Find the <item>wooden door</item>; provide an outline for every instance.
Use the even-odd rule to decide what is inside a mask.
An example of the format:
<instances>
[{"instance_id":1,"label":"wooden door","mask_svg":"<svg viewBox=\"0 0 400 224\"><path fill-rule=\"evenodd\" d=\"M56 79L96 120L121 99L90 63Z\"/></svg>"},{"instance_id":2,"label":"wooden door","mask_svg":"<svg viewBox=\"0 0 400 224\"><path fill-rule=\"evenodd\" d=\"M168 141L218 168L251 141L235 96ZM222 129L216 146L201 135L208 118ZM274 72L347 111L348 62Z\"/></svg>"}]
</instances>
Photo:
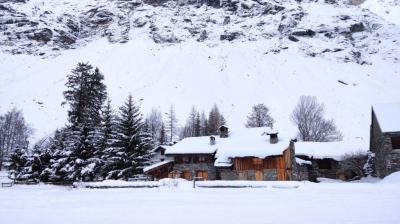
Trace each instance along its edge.
<instances>
[{"instance_id":1,"label":"wooden door","mask_svg":"<svg viewBox=\"0 0 400 224\"><path fill-rule=\"evenodd\" d=\"M285 169L277 169L277 177L278 181L282 181L286 180Z\"/></svg>"},{"instance_id":2,"label":"wooden door","mask_svg":"<svg viewBox=\"0 0 400 224\"><path fill-rule=\"evenodd\" d=\"M196 177L200 177L204 180L208 180L208 172L206 171L197 171L196 173Z\"/></svg>"},{"instance_id":3,"label":"wooden door","mask_svg":"<svg viewBox=\"0 0 400 224\"><path fill-rule=\"evenodd\" d=\"M264 176L262 171L260 170L255 170L255 179L256 181L260 181L264 180Z\"/></svg>"},{"instance_id":4,"label":"wooden door","mask_svg":"<svg viewBox=\"0 0 400 224\"><path fill-rule=\"evenodd\" d=\"M192 180L191 179L190 171L189 170L185 170L184 172L183 170L183 178L188 180Z\"/></svg>"}]
</instances>

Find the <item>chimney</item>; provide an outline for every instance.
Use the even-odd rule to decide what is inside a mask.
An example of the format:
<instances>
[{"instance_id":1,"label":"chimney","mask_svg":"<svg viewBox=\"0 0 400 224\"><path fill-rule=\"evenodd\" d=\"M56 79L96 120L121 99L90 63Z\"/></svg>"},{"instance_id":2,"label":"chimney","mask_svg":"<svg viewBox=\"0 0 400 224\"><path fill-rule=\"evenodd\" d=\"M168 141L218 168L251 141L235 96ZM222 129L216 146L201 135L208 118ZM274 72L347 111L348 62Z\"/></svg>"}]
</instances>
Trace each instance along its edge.
<instances>
[{"instance_id":1,"label":"chimney","mask_svg":"<svg viewBox=\"0 0 400 224\"><path fill-rule=\"evenodd\" d=\"M215 145L216 141L215 142L215 137L214 136L210 136L210 145Z\"/></svg>"},{"instance_id":2,"label":"chimney","mask_svg":"<svg viewBox=\"0 0 400 224\"><path fill-rule=\"evenodd\" d=\"M229 130L228 132L228 127L221 125L223 126L220 126L219 130L220 134L220 138L227 138L228 136Z\"/></svg>"},{"instance_id":3,"label":"chimney","mask_svg":"<svg viewBox=\"0 0 400 224\"><path fill-rule=\"evenodd\" d=\"M297 143L297 138L293 139L291 139L290 142L289 148L294 150L295 146L296 141Z\"/></svg>"},{"instance_id":4,"label":"chimney","mask_svg":"<svg viewBox=\"0 0 400 224\"><path fill-rule=\"evenodd\" d=\"M278 143L278 132L274 130L269 130L267 133L268 136L269 134L270 138L270 144L274 144Z\"/></svg>"}]
</instances>

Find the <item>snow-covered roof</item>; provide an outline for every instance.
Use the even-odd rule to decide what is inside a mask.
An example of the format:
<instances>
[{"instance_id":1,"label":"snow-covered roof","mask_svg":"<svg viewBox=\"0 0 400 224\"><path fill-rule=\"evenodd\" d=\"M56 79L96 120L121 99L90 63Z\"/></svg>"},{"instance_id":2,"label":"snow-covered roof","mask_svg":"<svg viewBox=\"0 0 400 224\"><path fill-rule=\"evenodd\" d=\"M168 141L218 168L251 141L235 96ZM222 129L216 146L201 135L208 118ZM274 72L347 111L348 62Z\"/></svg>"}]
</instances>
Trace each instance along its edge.
<instances>
[{"instance_id":1,"label":"snow-covered roof","mask_svg":"<svg viewBox=\"0 0 400 224\"><path fill-rule=\"evenodd\" d=\"M153 149L153 152L157 152L160 148L162 148L166 150L172 146L164 145L160 145L156 147Z\"/></svg>"},{"instance_id":2,"label":"snow-covered roof","mask_svg":"<svg viewBox=\"0 0 400 224\"><path fill-rule=\"evenodd\" d=\"M166 164L173 162L174 161L166 160L161 162L160 162L147 166L143 168L143 172L147 172L153 169Z\"/></svg>"},{"instance_id":3,"label":"snow-covered roof","mask_svg":"<svg viewBox=\"0 0 400 224\"><path fill-rule=\"evenodd\" d=\"M217 149L217 145L210 145L210 136L203 136L201 137L194 137L186 138L180 141L174 145L166 149L166 154L210 154L215 153ZM219 137L216 137L216 141L218 141Z\"/></svg>"},{"instance_id":4,"label":"snow-covered roof","mask_svg":"<svg viewBox=\"0 0 400 224\"><path fill-rule=\"evenodd\" d=\"M239 157L245 157L249 156L263 158L275 155L281 155L284 150L288 148L290 140L291 139L278 136L278 142L275 144L270 144L269 136L267 134L270 130L266 128L243 128L243 129L231 131L228 138L215 137L215 144L210 146L210 136L186 138L166 150L166 154L210 154L216 152L216 157L215 166L222 167L227 167L232 165L230 162L230 158Z\"/></svg>"},{"instance_id":5,"label":"snow-covered roof","mask_svg":"<svg viewBox=\"0 0 400 224\"><path fill-rule=\"evenodd\" d=\"M307 161L299 158L295 158L296 163L301 165L305 164L308 165L312 165L312 162L311 161Z\"/></svg>"},{"instance_id":6,"label":"snow-covered roof","mask_svg":"<svg viewBox=\"0 0 400 224\"><path fill-rule=\"evenodd\" d=\"M387 103L385 104L377 104L373 105L373 109L377 118L380 127L382 132L400 132L400 103Z\"/></svg>"},{"instance_id":7,"label":"snow-covered roof","mask_svg":"<svg viewBox=\"0 0 400 224\"><path fill-rule=\"evenodd\" d=\"M354 140L350 141L326 142L299 142L295 143L295 154L304 156L313 157L317 159L330 158L340 161L344 155L348 153L365 152L367 151L367 146L364 146L362 140Z\"/></svg>"},{"instance_id":8,"label":"snow-covered roof","mask_svg":"<svg viewBox=\"0 0 400 224\"><path fill-rule=\"evenodd\" d=\"M245 157L249 156L263 158L270 156L278 155L282 155L283 151L288 148L290 142L290 138L286 138L278 135L278 141L275 145L270 143L270 137L266 134L271 132L271 129L263 128L245 128L243 129L231 131L229 137L222 139L218 142L217 141L218 148L216 156L215 166L227 166L231 165L229 158L240 157ZM273 130L274 133L278 131Z\"/></svg>"}]
</instances>

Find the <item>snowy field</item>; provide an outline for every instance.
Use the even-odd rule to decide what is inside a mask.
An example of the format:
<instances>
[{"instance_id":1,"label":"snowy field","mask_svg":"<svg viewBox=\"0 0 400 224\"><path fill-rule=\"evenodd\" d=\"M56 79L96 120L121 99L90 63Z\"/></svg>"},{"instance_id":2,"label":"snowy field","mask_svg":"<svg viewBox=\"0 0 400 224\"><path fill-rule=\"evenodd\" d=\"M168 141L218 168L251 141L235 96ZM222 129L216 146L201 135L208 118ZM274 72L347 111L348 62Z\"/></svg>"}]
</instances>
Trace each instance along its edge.
<instances>
[{"instance_id":1,"label":"snowy field","mask_svg":"<svg viewBox=\"0 0 400 224\"><path fill-rule=\"evenodd\" d=\"M380 182L374 183L342 183L334 181L328 181L319 184L304 182L257 182L265 187L251 188L199 188L193 189L190 182L180 182L177 187L171 186L165 186L157 188L115 189L89 189L81 187L76 188L46 185L39 185L29 186L17 185L11 188L0 188L0 211L1 223L56 223L60 224L95 223L172 223L176 224L183 223L200 224L209 223L260 223L264 224L271 223L343 223L361 223L365 224L370 223L399 223L400 217L398 210L398 204L400 197L400 189L398 184ZM297 184L298 188L281 188L286 185L291 187Z\"/></svg>"}]
</instances>

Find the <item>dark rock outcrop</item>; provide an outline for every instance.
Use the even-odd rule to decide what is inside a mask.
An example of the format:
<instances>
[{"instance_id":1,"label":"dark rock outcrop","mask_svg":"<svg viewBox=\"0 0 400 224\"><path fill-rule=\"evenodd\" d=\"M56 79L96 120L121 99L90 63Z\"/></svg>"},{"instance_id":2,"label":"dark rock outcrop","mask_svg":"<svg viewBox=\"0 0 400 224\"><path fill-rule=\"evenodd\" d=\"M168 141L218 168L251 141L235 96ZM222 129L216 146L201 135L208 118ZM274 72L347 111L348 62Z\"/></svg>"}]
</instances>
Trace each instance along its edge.
<instances>
[{"instance_id":1,"label":"dark rock outcrop","mask_svg":"<svg viewBox=\"0 0 400 224\"><path fill-rule=\"evenodd\" d=\"M291 35L287 38L290 40L294 42L298 42L300 40L295 37Z\"/></svg>"},{"instance_id":2,"label":"dark rock outcrop","mask_svg":"<svg viewBox=\"0 0 400 224\"><path fill-rule=\"evenodd\" d=\"M357 32L361 32L365 31L365 27L363 23L361 22L359 23L357 23L350 26L350 31L353 33Z\"/></svg>"},{"instance_id":3,"label":"dark rock outcrop","mask_svg":"<svg viewBox=\"0 0 400 224\"><path fill-rule=\"evenodd\" d=\"M28 35L28 38L39 42L43 42L46 43L51 40L53 36L53 32L50 29L46 28L42 28L44 29L33 30L33 32L32 33Z\"/></svg>"},{"instance_id":4,"label":"dark rock outcrop","mask_svg":"<svg viewBox=\"0 0 400 224\"><path fill-rule=\"evenodd\" d=\"M316 32L310 29L306 29L308 30L300 31L296 31L291 33L291 35L298 36L304 36L311 37L315 36L316 33L314 33Z\"/></svg>"},{"instance_id":5,"label":"dark rock outcrop","mask_svg":"<svg viewBox=\"0 0 400 224\"><path fill-rule=\"evenodd\" d=\"M237 31L233 32L231 32L225 31L225 33L220 35L220 40L225 40L232 41L238 38L244 34L242 33Z\"/></svg>"}]
</instances>

